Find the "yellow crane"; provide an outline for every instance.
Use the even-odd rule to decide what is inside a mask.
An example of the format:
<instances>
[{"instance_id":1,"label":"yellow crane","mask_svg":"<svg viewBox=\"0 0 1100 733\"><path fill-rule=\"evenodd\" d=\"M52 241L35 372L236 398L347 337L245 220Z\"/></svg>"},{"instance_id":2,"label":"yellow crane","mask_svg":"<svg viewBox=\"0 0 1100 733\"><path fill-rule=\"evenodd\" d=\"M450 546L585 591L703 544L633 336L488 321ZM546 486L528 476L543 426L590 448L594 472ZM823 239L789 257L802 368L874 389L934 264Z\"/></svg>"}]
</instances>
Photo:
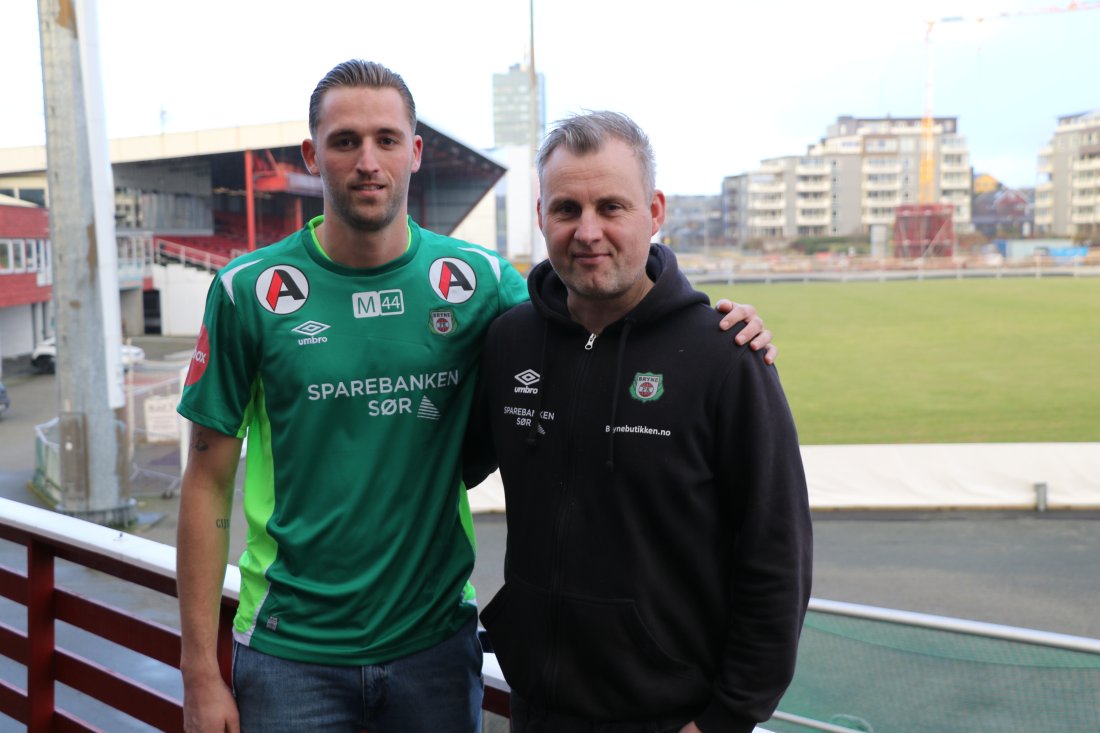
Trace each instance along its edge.
<instances>
[{"instance_id":1,"label":"yellow crane","mask_svg":"<svg viewBox=\"0 0 1100 733\"><path fill-rule=\"evenodd\" d=\"M897 207L894 231L895 250L898 255L924 257L929 255L952 254L954 249L953 204L941 203L935 173L935 121L933 111L933 72L932 35L935 28L940 24L966 22L977 23L1023 16L1100 9L1100 1L1074 2L1060 6L1047 6L1002 12L986 16L951 16L925 21L926 74L924 107L921 123L921 138L917 205L902 205Z\"/></svg>"},{"instance_id":2,"label":"yellow crane","mask_svg":"<svg viewBox=\"0 0 1100 733\"><path fill-rule=\"evenodd\" d=\"M921 127L921 157L919 171L918 202L924 204L936 203L939 198L936 191L934 172L934 119L932 109L933 74L932 51L932 32L937 25L948 23L966 22L979 23L1022 16L1056 13L1063 13L1083 10L1100 9L1100 2L1074 2L1061 6L1047 6L1011 11L1006 11L986 16L952 16L926 21L925 43L927 68L926 75L924 108Z\"/></svg>"}]
</instances>

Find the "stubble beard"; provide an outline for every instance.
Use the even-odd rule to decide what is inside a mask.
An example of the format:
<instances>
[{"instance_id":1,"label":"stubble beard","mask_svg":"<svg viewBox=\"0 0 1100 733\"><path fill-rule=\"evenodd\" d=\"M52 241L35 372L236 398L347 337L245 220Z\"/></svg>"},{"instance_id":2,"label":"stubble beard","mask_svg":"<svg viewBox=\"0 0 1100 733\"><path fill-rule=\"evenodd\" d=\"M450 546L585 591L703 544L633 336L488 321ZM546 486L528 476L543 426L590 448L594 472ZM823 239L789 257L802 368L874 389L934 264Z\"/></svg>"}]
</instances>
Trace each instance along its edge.
<instances>
[{"instance_id":1,"label":"stubble beard","mask_svg":"<svg viewBox=\"0 0 1100 733\"><path fill-rule=\"evenodd\" d=\"M394 222L399 214L407 194L407 185L400 190L389 188L390 197L382 203L380 212L375 206L364 212L363 207L358 206L354 203L353 198L345 189L339 189L339 194L330 196L333 213L351 228L361 232L376 232L384 230ZM328 187L330 191L335 189ZM371 215L375 211L379 212Z\"/></svg>"}]
</instances>

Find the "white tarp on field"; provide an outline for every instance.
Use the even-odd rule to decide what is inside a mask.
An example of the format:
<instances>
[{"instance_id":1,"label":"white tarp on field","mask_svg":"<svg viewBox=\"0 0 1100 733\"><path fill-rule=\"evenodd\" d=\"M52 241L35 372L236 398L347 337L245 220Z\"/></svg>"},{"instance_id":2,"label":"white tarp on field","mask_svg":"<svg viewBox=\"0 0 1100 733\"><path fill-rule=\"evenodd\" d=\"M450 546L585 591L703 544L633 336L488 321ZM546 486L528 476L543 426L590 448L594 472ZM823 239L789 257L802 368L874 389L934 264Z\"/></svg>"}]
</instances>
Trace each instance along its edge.
<instances>
[{"instance_id":1,"label":"white tarp on field","mask_svg":"<svg viewBox=\"0 0 1100 733\"><path fill-rule=\"evenodd\" d=\"M1042 443L1034 444L969 444L802 446L802 452L812 509L968 508L1034 508L1037 504L1036 484L1045 484L1047 508L1100 508L1100 443ZM470 492L471 505L474 512L504 511L504 494L498 473Z\"/></svg>"}]
</instances>

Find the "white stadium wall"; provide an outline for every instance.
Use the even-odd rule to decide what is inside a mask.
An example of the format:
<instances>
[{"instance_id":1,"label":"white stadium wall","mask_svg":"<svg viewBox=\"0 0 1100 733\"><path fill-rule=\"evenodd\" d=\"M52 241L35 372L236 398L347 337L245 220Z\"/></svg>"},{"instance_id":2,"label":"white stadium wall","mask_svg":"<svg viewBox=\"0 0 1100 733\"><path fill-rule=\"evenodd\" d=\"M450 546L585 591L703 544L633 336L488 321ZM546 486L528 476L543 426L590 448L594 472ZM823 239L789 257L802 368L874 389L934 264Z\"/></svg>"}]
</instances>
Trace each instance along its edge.
<instances>
[{"instance_id":1,"label":"white stadium wall","mask_svg":"<svg viewBox=\"0 0 1100 733\"><path fill-rule=\"evenodd\" d=\"M1100 508L1100 443L1040 443L1036 444L967 444L802 446L802 456L806 472L811 509L1037 509L1041 501L1049 509L1073 509ZM504 511L504 496L498 473L470 492L471 508L476 512Z\"/></svg>"}]
</instances>

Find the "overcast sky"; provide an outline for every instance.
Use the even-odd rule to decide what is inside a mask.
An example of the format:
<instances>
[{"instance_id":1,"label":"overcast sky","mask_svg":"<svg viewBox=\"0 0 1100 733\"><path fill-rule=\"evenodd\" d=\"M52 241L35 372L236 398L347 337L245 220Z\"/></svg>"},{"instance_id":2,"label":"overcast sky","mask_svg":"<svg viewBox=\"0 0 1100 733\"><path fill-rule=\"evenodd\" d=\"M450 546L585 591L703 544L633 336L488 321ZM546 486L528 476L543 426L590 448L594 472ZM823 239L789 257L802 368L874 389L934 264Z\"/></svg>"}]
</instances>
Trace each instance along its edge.
<instances>
[{"instance_id":1,"label":"overcast sky","mask_svg":"<svg viewBox=\"0 0 1100 733\"><path fill-rule=\"evenodd\" d=\"M733 2L704 0L535 0L535 61L546 80L549 120L587 109L616 109L633 117L651 136L658 158L658 186L672 194L718 194L723 177L754 169L762 158L803 153L839 115L918 117L924 108L926 73L925 21L960 15L964 21L936 24L931 37L933 112L957 118L970 146L972 166L1016 187L1034 185L1037 153L1049 140L1059 116L1100 108L1100 8L1069 11L1057 0L929 0L907 4L880 0ZM424 120L476 148L492 146L492 75L527 57L528 3L521 0L421 0L407 3L336 0L96 0L108 135L115 137L304 119L312 86L336 63L355 56L380 61L406 77ZM36 0L2 0L0 14L0 147L42 144L44 132Z\"/></svg>"}]
</instances>

